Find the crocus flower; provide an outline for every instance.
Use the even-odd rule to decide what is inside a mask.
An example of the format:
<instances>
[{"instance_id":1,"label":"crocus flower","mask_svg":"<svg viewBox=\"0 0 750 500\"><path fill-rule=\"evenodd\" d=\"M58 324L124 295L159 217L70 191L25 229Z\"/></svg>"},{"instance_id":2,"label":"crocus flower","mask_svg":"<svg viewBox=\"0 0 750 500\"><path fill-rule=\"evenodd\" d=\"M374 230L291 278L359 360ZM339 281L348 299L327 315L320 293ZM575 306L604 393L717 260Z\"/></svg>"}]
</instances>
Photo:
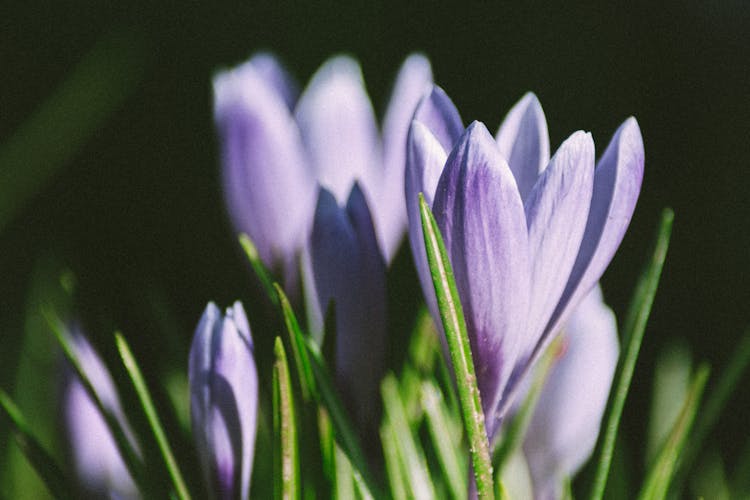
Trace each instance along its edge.
<instances>
[{"instance_id":1,"label":"crocus flower","mask_svg":"<svg viewBox=\"0 0 750 500\"><path fill-rule=\"evenodd\" d=\"M62 405L63 416L75 468L82 486L87 493L98 497L128 499L141 498L119 451L113 436L105 420L72 368L67 366L64 373ZM116 388L109 372L99 356L77 326L73 326L69 333L76 356L81 365L82 369L105 408L114 415L134 449L139 450L134 435L122 409Z\"/></svg>"},{"instance_id":2,"label":"crocus flower","mask_svg":"<svg viewBox=\"0 0 750 500\"><path fill-rule=\"evenodd\" d=\"M253 460L256 430L258 398L258 384L256 367L253 355L253 345L248 321L241 303L236 301L223 315L214 303L208 304L197 327L191 348L189 362L189 381L191 400L191 421L199 457L212 494L219 498L248 498Z\"/></svg>"},{"instance_id":3,"label":"crocus flower","mask_svg":"<svg viewBox=\"0 0 750 500\"><path fill-rule=\"evenodd\" d=\"M294 295L298 289L299 280L297 259L310 234L319 184L326 188L341 205L345 204L354 183L358 181L371 209L381 252L389 262L397 249L406 226L403 186L407 131L415 105L432 80L429 62L420 55L409 56L399 72L380 135L358 63L349 57L339 56L328 60L315 74L299 99L288 75L274 58L260 53L241 66L218 74L214 80L215 117L221 145L225 199L235 230L247 233L254 240L263 261L270 267L283 271L288 291Z\"/></svg>"},{"instance_id":4,"label":"crocus flower","mask_svg":"<svg viewBox=\"0 0 750 500\"><path fill-rule=\"evenodd\" d=\"M597 285L581 302L563 328L559 354L547 376L525 437L523 447L534 484L534 496L541 500L562 498L563 481L573 477L578 470L589 458L594 450L616 367L619 350L616 321L613 312L603 303L601 291Z\"/></svg>"},{"instance_id":5,"label":"crocus flower","mask_svg":"<svg viewBox=\"0 0 750 500\"><path fill-rule=\"evenodd\" d=\"M416 197L422 191L431 205L446 245L464 311L489 435L492 440L518 382L582 298L594 286L612 258L628 226L639 193L643 171L643 147L639 127L633 117L622 123L595 169L594 146L590 133L576 132L563 143L552 158L548 158L549 142L544 114L534 94L528 94L510 111L494 139L482 123L474 122L459 136L461 125L456 109L442 91L435 88L419 105L410 129L406 184L410 240L428 304L439 323L425 255Z\"/></svg>"},{"instance_id":6,"label":"crocus flower","mask_svg":"<svg viewBox=\"0 0 750 500\"><path fill-rule=\"evenodd\" d=\"M332 300L334 305L336 334L335 361L336 379L343 392L344 398L360 429L373 431L377 429L377 403L379 399L379 384L384 365L386 330L386 297L385 264L380 252L370 212L359 184L355 183L345 206L340 206L331 192L321 187L313 225L310 248L312 269L317 299L314 305L322 313Z\"/></svg>"}]
</instances>

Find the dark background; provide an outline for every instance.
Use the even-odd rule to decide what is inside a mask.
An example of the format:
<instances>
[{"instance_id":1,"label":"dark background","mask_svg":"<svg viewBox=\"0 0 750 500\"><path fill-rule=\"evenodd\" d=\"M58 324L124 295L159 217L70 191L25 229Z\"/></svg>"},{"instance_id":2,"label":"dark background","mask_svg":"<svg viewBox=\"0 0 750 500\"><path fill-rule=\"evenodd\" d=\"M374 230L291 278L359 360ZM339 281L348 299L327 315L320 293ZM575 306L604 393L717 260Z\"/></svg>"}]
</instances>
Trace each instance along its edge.
<instances>
[{"instance_id":1,"label":"dark background","mask_svg":"<svg viewBox=\"0 0 750 500\"><path fill-rule=\"evenodd\" d=\"M571 3L559 8L535 2L513 9L482 2L446 10L430 4L337 6L245 2L233 5L195 2L136 3L123 10L119 2L34 2L3 6L0 24L0 148L69 75L72 68L103 38L137 46L139 77L124 101L58 166L56 174L41 185L0 232L0 386L12 393L23 328L23 314L30 277L39 258L51 256L70 267L77 277L78 308L93 326L92 336L107 337L115 326L124 330L145 364L186 349L195 324L208 299L225 305L239 296L253 309L254 286L227 223L218 182L218 158L212 118L211 77L216 70L239 63L259 49L270 49L282 58L302 85L329 55L346 51L359 59L375 109L382 115L396 70L407 53L420 50L430 58L436 80L454 100L466 122L478 118L494 131L507 110L529 89L538 94L547 116L553 150L575 129L591 130L600 153L619 124L629 115L637 116L644 138L647 159L643 189L629 233L602 282L607 300L622 319L637 277L650 252L661 208L672 207L676 214L673 239L623 423L625 432L637 440L644 432L652 366L657 353L674 338L687 338L695 359L709 361L718 375L748 323L749 168L750 148L750 4L742 1L708 2L691 1L610 5ZM748 394L742 383L710 441L731 462L747 440ZM154 302L168 312L178 341L170 345L153 315Z\"/></svg>"}]
</instances>

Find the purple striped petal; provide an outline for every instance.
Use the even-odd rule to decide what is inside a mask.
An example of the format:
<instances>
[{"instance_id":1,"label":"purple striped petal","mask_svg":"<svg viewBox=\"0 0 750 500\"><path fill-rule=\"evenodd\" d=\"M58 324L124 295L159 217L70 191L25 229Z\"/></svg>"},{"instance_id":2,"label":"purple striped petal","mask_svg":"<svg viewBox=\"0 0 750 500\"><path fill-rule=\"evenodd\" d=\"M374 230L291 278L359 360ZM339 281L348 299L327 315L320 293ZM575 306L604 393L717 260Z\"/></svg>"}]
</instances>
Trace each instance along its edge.
<instances>
[{"instance_id":1,"label":"purple striped petal","mask_svg":"<svg viewBox=\"0 0 750 500\"><path fill-rule=\"evenodd\" d=\"M541 393L526 435L523 447L531 470L535 489L535 498L546 499L560 498L564 479L572 477L589 458L595 446L615 371L619 350L615 317L611 310L603 303L600 289L596 286L583 300L571 316L562 333L562 353L550 371Z\"/></svg>"},{"instance_id":2,"label":"purple striped petal","mask_svg":"<svg viewBox=\"0 0 750 500\"><path fill-rule=\"evenodd\" d=\"M306 165L298 130L286 105L276 89L271 88L250 62L235 69L218 74L214 80L214 95L215 117L218 129L222 155L222 176L228 211L236 231L247 233L253 240L263 261L270 267L278 268L289 262L300 248L309 229L315 193L313 179ZM287 274L296 274L296 268L284 269Z\"/></svg>"},{"instance_id":3,"label":"purple striped petal","mask_svg":"<svg viewBox=\"0 0 750 500\"><path fill-rule=\"evenodd\" d=\"M399 72L383 123L383 184L377 200L379 208L372 213L376 219L376 229L386 262L390 262L402 239L407 219L406 209L403 195L408 129L417 105L424 94L432 87L432 74L429 62L424 56L416 54L407 58Z\"/></svg>"},{"instance_id":4,"label":"purple striped petal","mask_svg":"<svg viewBox=\"0 0 750 500\"><path fill-rule=\"evenodd\" d=\"M436 191L433 210L442 233L453 268L466 319L483 407L487 421L488 433L492 436L497 427L496 409L514 363L526 325L529 294L528 282L529 252L524 211L514 178L491 135L481 123L475 122L468 127L449 157Z\"/></svg>"},{"instance_id":5,"label":"purple striped petal","mask_svg":"<svg viewBox=\"0 0 750 500\"><path fill-rule=\"evenodd\" d=\"M321 310L325 311L330 301L334 301L336 326L336 376L347 403L360 429L373 430L377 428L376 413L380 380L384 366L386 323L386 300L385 265L380 253L369 209L362 191L355 183L345 208L340 207L332 193L321 187L313 227L310 246L312 269Z\"/></svg>"},{"instance_id":6,"label":"purple striped petal","mask_svg":"<svg viewBox=\"0 0 750 500\"><path fill-rule=\"evenodd\" d=\"M409 221L409 241L425 299L433 318L440 318L426 254L422 229L418 198L419 193L423 193L428 204L432 206L437 184L446 162L447 156L439 142L421 122L413 121L409 136L409 153L407 165L405 190L407 203L407 213Z\"/></svg>"},{"instance_id":7,"label":"purple striped petal","mask_svg":"<svg viewBox=\"0 0 750 500\"><path fill-rule=\"evenodd\" d=\"M266 52L259 52L252 57L249 62L270 87L274 88L279 96L283 99L290 111L293 109L299 95L299 88L297 84L279 61L273 54Z\"/></svg>"},{"instance_id":8,"label":"purple striped petal","mask_svg":"<svg viewBox=\"0 0 750 500\"><path fill-rule=\"evenodd\" d=\"M570 307L575 304L597 282L612 259L623 238L631 219L640 191L643 176L644 160L644 149L640 130L636 119L631 117L619 127L597 165L594 178L594 190L588 219L580 250L565 290L547 330L555 331L564 320Z\"/></svg>"},{"instance_id":9,"label":"purple striped petal","mask_svg":"<svg viewBox=\"0 0 750 500\"><path fill-rule=\"evenodd\" d=\"M360 68L356 61L346 56L338 56L327 61L315 74L299 100L295 114L313 171L320 184L331 192L339 202L343 203L347 198L355 181L359 181L370 200L379 191L382 180L379 137L373 110L366 92Z\"/></svg>"},{"instance_id":10,"label":"purple striped petal","mask_svg":"<svg viewBox=\"0 0 750 500\"><path fill-rule=\"evenodd\" d=\"M540 338L564 290L578 253L586 224L592 195L594 171L594 143L589 133L577 132L563 143L534 187L525 204L525 211L528 228L531 271L530 277L531 295L528 312L529 322L521 353L523 359L528 359Z\"/></svg>"},{"instance_id":11,"label":"purple striped petal","mask_svg":"<svg viewBox=\"0 0 750 500\"><path fill-rule=\"evenodd\" d=\"M454 104L443 90L437 86L433 86L429 94L423 97L415 111L413 119L423 123L437 139L445 151L451 151L458 140L463 133L464 129L460 116Z\"/></svg>"},{"instance_id":12,"label":"purple striped petal","mask_svg":"<svg viewBox=\"0 0 750 500\"><path fill-rule=\"evenodd\" d=\"M522 200L526 201L540 174L545 168L549 160L550 150L546 119L540 103L535 95L529 92L509 111L499 129L496 138L501 152L506 159L516 180Z\"/></svg>"},{"instance_id":13,"label":"purple striped petal","mask_svg":"<svg viewBox=\"0 0 750 500\"><path fill-rule=\"evenodd\" d=\"M244 311L240 303L236 302L226 313L224 317L214 303L209 303L196 330L190 354L189 367L189 382L191 393L191 416L193 432L202 466L210 487L222 498L248 498L254 453L258 399L258 382L250 331Z\"/></svg>"}]
</instances>

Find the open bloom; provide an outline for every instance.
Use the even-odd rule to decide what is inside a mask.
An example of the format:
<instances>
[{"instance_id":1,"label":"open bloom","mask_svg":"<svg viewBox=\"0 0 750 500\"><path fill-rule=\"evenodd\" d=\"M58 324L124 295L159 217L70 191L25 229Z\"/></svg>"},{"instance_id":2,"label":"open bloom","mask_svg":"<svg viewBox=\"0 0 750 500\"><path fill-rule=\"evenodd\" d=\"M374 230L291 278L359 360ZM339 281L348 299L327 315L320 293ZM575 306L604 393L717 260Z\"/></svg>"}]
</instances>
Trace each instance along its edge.
<instances>
[{"instance_id":1,"label":"open bloom","mask_svg":"<svg viewBox=\"0 0 750 500\"><path fill-rule=\"evenodd\" d=\"M336 335L335 358L336 379L361 430L377 430L377 403L379 399L379 384L384 366L386 331L386 287L385 264L381 255L369 209L359 185L355 184L345 206L340 206L331 192L321 188L313 226L310 248L312 269L316 293L315 307L323 311L332 300L335 310Z\"/></svg>"},{"instance_id":2,"label":"open bloom","mask_svg":"<svg viewBox=\"0 0 750 500\"><path fill-rule=\"evenodd\" d=\"M410 130L406 178L406 190L410 240L428 304L437 319L435 301L423 246L420 219L416 203L417 193L423 192L434 213L446 245L465 315L489 435L492 440L519 380L587 292L595 285L619 246L632 215L640 189L643 172L643 144L636 119L630 118L619 127L595 169L593 141L589 133L577 132L569 137L550 160L546 121L539 102L533 94L527 94L508 114L493 139L483 124L474 121L464 132L457 111L444 93L436 88L420 103Z\"/></svg>"},{"instance_id":3,"label":"open bloom","mask_svg":"<svg viewBox=\"0 0 750 500\"><path fill-rule=\"evenodd\" d=\"M189 362L189 378L192 428L200 460L212 494L219 498L248 498L254 453L258 400L258 380L249 325L241 302L236 302L223 316L215 303L208 304L197 327L191 348Z\"/></svg>"},{"instance_id":4,"label":"open bloom","mask_svg":"<svg viewBox=\"0 0 750 500\"><path fill-rule=\"evenodd\" d=\"M562 330L561 350L547 376L525 437L523 447L533 481L535 498L543 500L561 498L564 481L573 477L578 470L589 458L595 447L617 363L619 348L615 316L602 300L601 290L596 285L571 315Z\"/></svg>"},{"instance_id":5,"label":"open bloom","mask_svg":"<svg viewBox=\"0 0 750 500\"><path fill-rule=\"evenodd\" d=\"M71 367L66 367L64 376L62 405L64 421L77 474L86 493L98 497L130 499L141 498L120 453L114 438L103 416L84 388L83 384ZM77 327L73 327L70 332L70 338L81 367L103 405L115 418L133 447L138 450L134 435L122 409L118 394L111 376L98 354Z\"/></svg>"},{"instance_id":6,"label":"open bloom","mask_svg":"<svg viewBox=\"0 0 750 500\"><path fill-rule=\"evenodd\" d=\"M345 204L354 183L358 182L373 213L374 225L382 253L388 262L397 249L406 225L403 191L406 137L413 110L424 91L431 85L432 77L429 62L420 55L409 56L399 72L380 135L358 63L349 57L339 56L328 60L315 74L298 100L295 86L274 57L260 53L241 66L218 74L214 80L215 116L221 145L224 189L228 211L236 230L247 233L255 242L262 260L270 267L283 270L288 291L295 295L298 285L298 256L309 237L319 184L328 190L341 205Z\"/></svg>"}]
</instances>

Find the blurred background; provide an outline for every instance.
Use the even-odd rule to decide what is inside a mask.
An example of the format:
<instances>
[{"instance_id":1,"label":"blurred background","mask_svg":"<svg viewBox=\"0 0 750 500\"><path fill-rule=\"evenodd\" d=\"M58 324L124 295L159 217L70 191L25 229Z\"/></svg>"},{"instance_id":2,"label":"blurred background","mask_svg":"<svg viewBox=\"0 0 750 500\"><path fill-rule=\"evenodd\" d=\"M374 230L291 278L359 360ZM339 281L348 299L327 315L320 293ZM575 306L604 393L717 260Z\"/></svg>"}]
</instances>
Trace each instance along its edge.
<instances>
[{"instance_id":1,"label":"blurred background","mask_svg":"<svg viewBox=\"0 0 750 500\"><path fill-rule=\"evenodd\" d=\"M76 309L102 352L112 357L111 332L121 328L152 377L158 377L163 362L184 370L192 331L208 299L223 306L240 297L251 311L266 308L229 226L220 193L217 145L212 117L211 77L216 70L237 64L261 48L277 53L302 86L327 56L345 51L359 60L376 111L382 116L395 72L408 53L419 50L430 57L436 82L453 98L465 122L478 118L495 131L506 111L528 90L536 92L546 112L553 150L577 128L592 131L600 154L618 125L631 114L638 117L647 151L643 190L629 232L602 282L607 301L622 320L638 275L649 256L661 208L672 207L676 213L673 238L623 421L623 433L636 444L645 435L655 358L681 338L695 361L706 360L720 373L749 322L750 175L750 3L739 1L606 4L567 3L563 8L534 3L510 8L479 2L460 9L370 3L331 8L297 3L132 2L18 2L4 6L0 22L0 379L0 386L14 396L33 422L45 427L50 446L58 446L46 415L54 414L55 379L45 374L56 362L51 338L28 333L44 329L37 317L40 288L61 269L69 269L76 291ZM742 383L707 443L727 464L735 463L747 442L750 395ZM254 334L270 359L271 336L255 325ZM10 455L7 430L0 428L0 464ZM404 283L402 300L413 305L416 285ZM643 451L632 449L636 472Z\"/></svg>"}]
</instances>

